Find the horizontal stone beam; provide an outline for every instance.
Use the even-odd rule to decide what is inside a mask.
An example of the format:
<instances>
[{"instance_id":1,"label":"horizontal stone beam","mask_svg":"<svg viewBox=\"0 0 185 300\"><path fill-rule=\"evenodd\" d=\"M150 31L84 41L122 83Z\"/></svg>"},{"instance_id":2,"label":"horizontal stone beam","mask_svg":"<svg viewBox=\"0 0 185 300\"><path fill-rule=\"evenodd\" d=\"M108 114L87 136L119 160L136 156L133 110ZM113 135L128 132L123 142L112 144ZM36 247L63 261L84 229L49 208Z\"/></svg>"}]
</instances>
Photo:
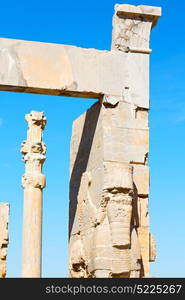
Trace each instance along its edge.
<instances>
[{"instance_id":1,"label":"horizontal stone beam","mask_svg":"<svg viewBox=\"0 0 185 300\"><path fill-rule=\"evenodd\" d=\"M118 96L124 100L124 95L125 87L129 86L131 96L128 101L142 107L148 108L149 104L148 95L148 74L141 72L141 66L136 63L137 59L133 59L133 55L140 55L139 59L142 64L146 64L145 59L143 54L126 53L119 51L102 51L94 49L85 49L73 46L26 41L0 38L0 90L5 91L21 92L42 94L46 94L62 96L72 96L86 98L99 98L103 95Z\"/></svg>"}]
</instances>

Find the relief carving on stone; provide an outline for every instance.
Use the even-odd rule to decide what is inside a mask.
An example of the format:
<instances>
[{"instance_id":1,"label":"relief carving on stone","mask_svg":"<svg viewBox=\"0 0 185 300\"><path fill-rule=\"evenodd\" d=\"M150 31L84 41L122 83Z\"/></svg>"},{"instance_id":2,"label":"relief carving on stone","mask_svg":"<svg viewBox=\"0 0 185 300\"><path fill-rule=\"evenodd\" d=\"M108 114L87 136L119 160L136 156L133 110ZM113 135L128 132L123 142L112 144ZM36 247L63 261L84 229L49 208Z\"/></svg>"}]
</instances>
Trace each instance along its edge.
<instances>
[{"instance_id":1,"label":"relief carving on stone","mask_svg":"<svg viewBox=\"0 0 185 300\"><path fill-rule=\"evenodd\" d=\"M78 202L76 218L78 225L78 232L71 235L70 244L70 277L130 277L139 277L141 266L141 256L137 233L137 230L132 223L132 218L133 211L132 207L133 197L133 167L128 164L110 163L104 163L104 187L102 192L99 206L97 208L93 203L90 194L90 187L92 179L90 172L85 172L82 176L80 188L78 196Z\"/></svg>"}]
</instances>

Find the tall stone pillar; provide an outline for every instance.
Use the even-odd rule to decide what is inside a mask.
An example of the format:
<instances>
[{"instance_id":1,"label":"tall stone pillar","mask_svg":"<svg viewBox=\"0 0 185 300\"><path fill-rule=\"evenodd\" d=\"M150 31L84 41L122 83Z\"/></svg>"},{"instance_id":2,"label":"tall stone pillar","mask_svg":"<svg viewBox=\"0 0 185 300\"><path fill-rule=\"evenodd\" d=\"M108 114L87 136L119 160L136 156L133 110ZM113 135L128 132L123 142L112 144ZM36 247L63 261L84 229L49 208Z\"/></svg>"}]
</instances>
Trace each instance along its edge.
<instances>
[{"instance_id":1,"label":"tall stone pillar","mask_svg":"<svg viewBox=\"0 0 185 300\"><path fill-rule=\"evenodd\" d=\"M43 112L32 111L31 113L26 115L25 118L28 124L27 140L22 143L21 151L23 155L23 160L25 163L25 173L22 178L22 185L24 189L24 201L23 224L23 242L22 265L22 277L41 277L41 263L42 241L42 191L45 186L45 177L42 173L42 167L45 160L46 147L42 140L42 132L45 126L46 122L46 118Z\"/></svg>"},{"instance_id":2,"label":"tall stone pillar","mask_svg":"<svg viewBox=\"0 0 185 300\"><path fill-rule=\"evenodd\" d=\"M149 55L151 51L149 47L150 29L155 25L161 13L161 9L157 7L124 5L116 5L113 21L112 53L120 58L125 64L125 70L124 78L119 78L122 83L122 92L118 95L105 95L84 114L74 121L71 143L71 170L70 193L70 234L69 261L70 277L140 277L149 276L149 262L155 260L155 246L154 239L149 231L149 214L148 210L149 180L148 155L149 149L149 130L148 121L149 99Z\"/></svg>"},{"instance_id":3,"label":"tall stone pillar","mask_svg":"<svg viewBox=\"0 0 185 300\"><path fill-rule=\"evenodd\" d=\"M9 213L9 204L7 203L0 203L0 278L2 278L6 277L6 265L7 251L9 239L8 235L8 231Z\"/></svg>"},{"instance_id":4,"label":"tall stone pillar","mask_svg":"<svg viewBox=\"0 0 185 300\"><path fill-rule=\"evenodd\" d=\"M122 105L125 106L125 113L127 110L127 116L132 110L132 117L131 114L125 128L129 128L128 134L131 138L129 148L129 161L133 166L133 171L135 191L135 216L137 213L137 217L135 220L135 225L139 240L141 251L143 276L147 276L150 272L149 267L149 262L154 260L150 258L150 252L153 252L152 247L154 244L154 239L149 231L148 201L149 193L149 173L148 162L149 138L148 118L149 102L149 58L151 51L149 44L150 40L150 34L151 30L156 24L161 14L161 8L142 5L138 6L127 5L125 4L121 5L117 4L115 7L115 12L113 20L112 50L121 51L127 53L128 75L127 76L128 80L124 84L124 88L122 98ZM138 93L133 93L133 89L134 85L138 87ZM142 97L139 104L137 106L138 98ZM135 72L136 68L140 72ZM139 74L141 78L137 78Z\"/></svg>"}]
</instances>

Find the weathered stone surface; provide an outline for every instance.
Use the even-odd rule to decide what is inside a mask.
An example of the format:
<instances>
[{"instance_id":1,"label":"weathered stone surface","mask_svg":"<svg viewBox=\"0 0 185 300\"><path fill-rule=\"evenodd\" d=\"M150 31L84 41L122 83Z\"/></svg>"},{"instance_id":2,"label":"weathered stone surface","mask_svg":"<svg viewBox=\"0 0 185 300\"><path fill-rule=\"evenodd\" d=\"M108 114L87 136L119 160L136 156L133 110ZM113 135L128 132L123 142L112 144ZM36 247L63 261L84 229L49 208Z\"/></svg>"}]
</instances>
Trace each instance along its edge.
<instances>
[{"instance_id":1,"label":"weathered stone surface","mask_svg":"<svg viewBox=\"0 0 185 300\"><path fill-rule=\"evenodd\" d=\"M104 160L107 161L131 163L142 164L146 164L146 161L149 149L149 140L148 117L148 113L147 109L141 108L135 105L128 103L120 102L114 107L107 106L103 101L104 104L101 111L103 120L103 132L104 146Z\"/></svg>"},{"instance_id":2,"label":"weathered stone surface","mask_svg":"<svg viewBox=\"0 0 185 300\"><path fill-rule=\"evenodd\" d=\"M70 189L70 217L69 222L70 234L69 264L71 277L121 277L142 277L149 275L149 261L153 261L156 255L154 239L149 232L148 201L149 191L149 175L148 162L149 140L148 115L149 103L149 55L151 51L149 43L151 30L156 24L161 14L161 8L141 5L137 6L122 4L116 4L113 20L113 30L111 51L102 51L94 49L83 49L78 47L62 45L6 39L0 38L0 90L54 95L96 98L100 100L74 122L71 142ZM26 169L22 179L22 185L24 189L23 263L23 277L40 277L41 268L42 190L45 186L45 177L42 173L42 167L45 160L46 147L42 140L42 131L46 123L46 119L42 113L34 111L25 116L29 126L27 140L22 143L22 151ZM5 264L0 265L0 275L5 276ZM6 258L6 252L4 248L0 257Z\"/></svg>"},{"instance_id":3,"label":"weathered stone surface","mask_svg":"<svg viewBox=\"0 0 185 300\"><path fill-rule=\"evenodd\" d=\"M22 267L22 277L41 277L41 254L42 232L42 190L45 186L45 177L42 173L42 167L45 160L46 147L42 140L42 132L46 124L46 118L43 112L32 111L31 113L26 115L25 118L28 124L27 140L22 143L21 150L25 164L25 173L22 178L22 185L24 189L24 204L23 227L23 244Z\"/></svg>"},{"instance_id":4,"label":"weathered stone surface","mask_svg":"<svg viewBox=\"0 0 185 300\"><path fill-rule=\"evenodd\" d=\"M155 25L160 14L160 8L141 6L137 7L128 5L117 5L113 22L113 38L112 47L114 55L121 53L125 55L125 63L127 67L122 69L125 79L122 83L122 91L118 93L111 93L103 92L103 97L84 114L74 121L71 142L70 219L70 235L69 264L71 277L121 277L143 277L149 275L149 261L154 260L155 253L152 239L149 232L148 200L149 192L149 175L148 162L149 140L148 115L149 79L149 40L151 28ZM113 77L109 87L114 82ZM107 81L106 75L103 80Z\"/></svg>"},{"instance_id":5,"label":"weathered stone surface","mask_svg":"<svg viewBox=\"0 0 185 300\"><path fill-rule=\"evenodd\" d=\"M91 177L93 180L90 184L90 188L94 204L99 203L99 197L102 192L103 172L103 153L99 150L103 148L102 129L102 117L100 113L101 106L99 102L91 107L88 111L77 119L73 124L73 131L71 141L70 162L71 160L70 171L70 208L69 229L69 233L74 232L72 233L78 232L78 225L77 227L78 219L76 214L77 204L77 199L79 191L81 184L81 177L85 171L90 172ZM74 223L74 218L77 220Z\"/></svg>"},{"instance_id":6,"label":"weathered stone surface","mask_svg":"<svg viewBox=\"0 0 185 300\"><path fill-rule=\"evenodd\" d=\"M9 213L9 204L7 203L0 203L0 278L2 278L6 277L6 265L7 251L9 239L8 232Z\"/></svg>"},{"instance_id":7,"label":"weathered stone surface","mask_svg":"<svg viewBox=\"0 0 185 300\"><path fill-rule=\"evenodd\" d=\"M148 198L142 198L138 197L137 202L138 205L137 208L138 215L139 227L149 227L149 213L148 202Z\"/></svg>"},{"instance_id":8,"label":"weathered stone surface","mask_svg":"<svg viewBox=\"0 0 185 300\"><path fill-rule=\"evenodd\" d=\"M132 166L125 163L113 162L108 161L103 163L104 171L104 175L103 190L107 190L110 191L116 189L120 190L118 189L132 190L133 188L133 168ZM116 172L115 174L115 170L116 168Z\"/></svg>"},{"instance_id":9,"label":"weathered stone surface","mask_svg":"<svg viewBox=\"0 0 185 300\"><path fill-rule=\"evenodd\" d=\"M117 4L115 6L115 14L113 20L113 39L112 48L127 52L150 53L151 51L149 48L149 41L151 28L156 25L158 19L161 15L161 8L157 7L146 6L144 5L136 6L125 4L121 5Z\"/></svg>"},{"instance_id":10,"label":"weathered stone surface","mask_svg":"<svg viewBox=\"0 0 185 300\"><path fill-rule=\"evenodd\" d=\"M137 105L131 104L128 102L121 101L121 98L116 97L117 102L115 106L114 107L110 106L106 106L106 103L108 103L104 100L103 102L105 107L104 112L104 118L103 122L105 127L121 128L134 129L140 129L147 130L148 128L148 111L147 109L138 107ZM113 97L109 96L109 103L110 103L112 98Z\"/></svg>"},{"instance_id":11,"label":"weathered stone surface","mask_svg":"<svg viewBox=\"0 0 185 300\"><path fill-rule=\"evenodd\" d=\"M133 169L139 165L130 164L130 158L121 163L118 152L115 151L115 161L105 159L104 153L107 146L105 136L107 115L105 110L109 111L102 102L98 102L82 116L74 122L71 144L71 183L70 224L71 231L69 263L70 267L70 273L72 277L82 277L96 277L105 275L108 277L141 277L141 265L136 259L137 268L134 269L131 257L131 253L135 251L140 254L139 262L141 259L141 254L139 249L130 251L132 246L130 238L132 223L139 215L139 198L136 211L132 209L132 204L134 200L134 188ZM80 253L80 259L73 254L77 239L83 249ZM133 244L139 245L139 237L136 230ZM135 180L138 187L140 189L140 181ZM125 144L130 143L130 140L125 140ZM138 227L141 221L137 221ZM124 155L124 147L122 150ZM133 119L135 123L135 116Z\"/></svg>"},{"instance_id":12,"label":"weathered stone surface","mask_svg":"<svg viewBox=\"0 0 185 300\"><path fill-rule=\"evenodd\" d=\"M133 176L135 185L137 189L138 196L143 197L147 197L149 193L149 170L148 166L144 165L140 165L138 164L134 165L134 171Z\"/></svg>"},{"instance_id":13,"label":"weathered stone surface","mask_svg":"<svg viewBox=\"0 0 185 300\"><path fill-rule=\"evenodd\" d=\"M132 129L123 128L117 127L104 127L104 138L105 142L104 153L104 157L105 161L114 161L126 163L127 162L139 164L144 164L149 150L148 140L149 136L148 130Z\"/></svg>"},{"instance_id":14,"label":"weathered stone surface","mask_svg":"<svg viewBox=\"0 0 185 300\"><path fill-rule=\"evenodd\" d=\"M138 239L136 228L133 228L131 232L131 268L130 277L140 277L141 275L141 252L140 245Z\"/></svg>"},{"instance_id":15,"label":"weathered stone surface","mask_svg":"<svg viewBox=\"0 0 185 300\"><path fill-rule=\"evenodd\" d=\"M149 274L149 260L150 262L149 255L149 236L149 227L138 227L137 230L139 242L141 251L141 255L143 267L143 274L144 276Z\"/></svg>"},{"instance_id":16,"label":"weathered stone surface","mask_svg":"<svg viewBox=\"0 0 185 300\"><path fill-rule=\"evenodd\" d=\"M155 261L157 253L156 248L156 244L154 236L150 233L149 239L150 238L149 242L150 244L150 249L149 256L150 262L151 262Z\"/></svg>"},{"instance_id":17,"label":"weathered stone surface","mask_svg":"<svg viewBox=\"0 0 185 300\"><path fill-rule=\"evenodd\" d=\"M148 94L144 92L148 89L148 76L145 72L141 73L140 65L128 54L120 51L104 51L93 49L85 49L73 46L16 40L0 38L0 62L1 66L0 75L0 90L21 91L21 92L70 96L99 98L105 94L124 98L124 87L129 83L132 96L129 100L137 105L148 108L149 104ZM142 64L144 59L142 56L140 59Z\"/></svg>"}]
</instances>

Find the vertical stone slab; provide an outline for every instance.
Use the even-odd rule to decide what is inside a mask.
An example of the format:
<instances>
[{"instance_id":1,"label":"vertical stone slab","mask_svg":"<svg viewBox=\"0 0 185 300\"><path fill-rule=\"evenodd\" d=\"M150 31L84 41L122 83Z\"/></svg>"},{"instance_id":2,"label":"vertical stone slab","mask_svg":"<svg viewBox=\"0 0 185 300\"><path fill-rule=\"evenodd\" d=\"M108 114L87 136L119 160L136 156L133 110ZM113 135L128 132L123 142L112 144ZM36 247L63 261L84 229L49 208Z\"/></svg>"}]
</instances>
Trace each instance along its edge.
<instances>
[{"instance_id":1,"label":"vertical stone slab","mask_svg":"<svg viewBox=\"0 0 185 300\"><path fill-rule=\"evenodd\" d=\"M9 213L9 204L7 203L0 203L0 278L2 278L6 277L6 267L7 251L9 239L8 232Z\"/></svg>"},{"instance_id":2,"label":"vertical stone slab","mask_svg":"<svg viewBox=\"0 0 185 300\"><path fill-rule=\"evenodd\" d=\"M133 200L134 196L133 167L127 159L120 160L119 149L115 148L114 151L108 151L112 144L111 136L107 135L107 127L111 128L112 119L107 106L100 101L90 108L85 114L81 116L74 122L71 143L71 180L70 185L71 189L70 210L70 226L71 230L70 234L69 259L70 277L129 277L132 268L131 263L132 256L131 249L131 233L133 214ZM119 143L122 136L117 135L115 142ZM106 124L109 118L109 125ZM114 154L114 159L111 158Z\"/></svg>"},{"instance_id":3,"label":"vertical stone slab","mask_svg":"<svg viewBox=\"0 0 185 300\"><path fill-rule=\"evenodd\" d=\"M135 105L120 100L114 105L111 103L104 103L103 111L104 117L104 160L114 163L130 164L133 168L133 187L132 208L133 206L132 215L132 222L130 225L130 235L133 229L135 230L134 238L130 245L131 253L130 261L131 265L130 270L127 277L135 277L133 276L141 277L149 272L148 266L149 266L149 238L148 210L142 220L145 224L146 233L144 236L145 245L142 242L141 236L143 231L141 232L137 230L140 225L139 204L140 199L144 200L141 204L148 205L145 199L148 200L149 188L149 176L147 162L149 147L149 145L148 111L143 108L139 108ZM124 100L131 96L127 90ZM133 253L140 253L140 259L136 255L134 259ZM140 249L138 250L134 249L135 245L139 245ZM119 177L120 176L115 168L115 176ZM142 212L146 210L142 205ZM140 264L136 262L140 260ZM111 96L108 97L111 101Z\"/></svg>"},{"instance_id":4,"label":"vertical stone slab","mask_svg":"<svg viewBox=\"0 0 185 300\"><path fill-rule=\"evenodd\" d=\"M23 242L22 265L22 277L41 277L41 263L42 241L42 191L45 186L45 177L42 173L42 167L45 160L46 147L42 140L42 132L45 126L46 122L46 118L42 112L31 111L31 113L26 115L25 118L28 124L27 140L22 143L21 151L23 155L23 160L25 163L25 173L22 178L22 185L24 189L24 202L23 225Z\"/></svg>"},{"instance_id":5,"label":"vertical stone slab","mask_svg":"<svg viewBox=\"0 0 185 300\"><path fill-rule=\"evenodd\" d=\"M97 101L89 110L74 121L71 141L70 190L70 207L69 230L70 237L69 252L69 269L71 277L87 277L92 276L89 270L94 253L93 245L98 243L99 237L98 234L95 238L98 242L94 242L94 228L101 218L102 213L98 209L102 192L103 178L103 153L101 150L103 146L102 131L102 123L101 104Z\"/></svg>"},{"instance_id":6,"label":"vertical stone slab","mask_svg":"<svg viewBox=\"0 0 185 300\"><path fill-rule=\"evenodd\" d=\"M123 80L123 89L121 95L105 95L83 115L74 122L71 143L70 219L70 235L69 258L70 277L142 277L149 275L149 262L154 259L153 241L150 237L149 230L148 205L149 189L149 172L148 163L149 141L148 111L149 103L149 55L151 51L149 47L149 39L151 28L155 25L160 14L160 8L144 6L116 5L113 21L113 28L112 51L116 54L120 51L125 52L126 66L126 73ZM132 103L139 103L133 99L141 94L133 93L133 86L138 84L137 77L139 73L145 83L142 87L143 103L139 106Z\"/></svg>"},{"instance_id":7,"label":"vertical stone slab","mask_svg":"<svg viewBox=\"0 0 185 300\"><path fill-rule=\"evenodd\" d=\"M142 5L138 6L129 5L125 4L121 5L117 4L115 7L115 12L113 20L112 50L125 52L128 56L128 77L127 86L124 87L121 101L126 102L129 97L133 98L138 96L133 93L133 81L136 86L137 84L137 79L134 74L134 65L138 67L140 71L140 75L144 80L146 84L142 91L143 95L143 105L133 107L129 104L123 104L128 112L126 118L128 123L122 126L126 128L121 130L125 137L124 148L124 158L128 159L134 168L133 175L135 190L135 198L134 202L136 219L134 222L135 224L141 250L142 264L143 265L142 276L147 276L149 273L149 261L153 261L150 258L150 242L148 210L149 184L149 176L148 161L149 139L148 116L148 110L144 108L144 103L148 103L149 108L149 54L151 53L150 44L150 34L151 30L156 24L161 14L161 8Z\"/></svg>"}]
</instances>

